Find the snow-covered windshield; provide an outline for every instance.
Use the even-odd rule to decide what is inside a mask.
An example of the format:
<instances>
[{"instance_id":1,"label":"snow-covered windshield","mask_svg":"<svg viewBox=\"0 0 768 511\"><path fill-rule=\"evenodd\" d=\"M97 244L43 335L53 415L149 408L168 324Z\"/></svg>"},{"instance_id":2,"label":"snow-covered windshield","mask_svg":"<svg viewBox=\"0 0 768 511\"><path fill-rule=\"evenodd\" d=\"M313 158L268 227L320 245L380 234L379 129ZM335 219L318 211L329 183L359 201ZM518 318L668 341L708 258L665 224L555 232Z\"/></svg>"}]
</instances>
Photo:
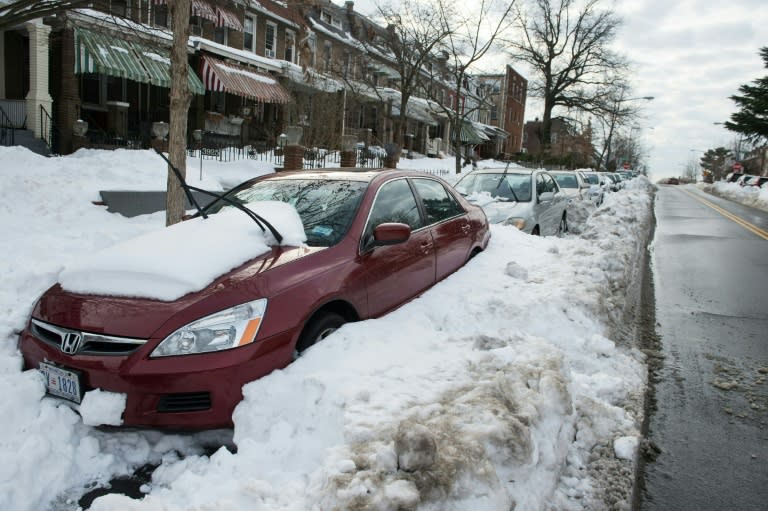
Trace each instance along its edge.
<instances>
[{"instance_id":1,"label":"snow-covered windshield","mask_svg":"<svg viewBox=\"0 0 768 511\"><path fill-rule=\"evenodd\" d=\"M597 174L595 173L584 173L582 174L587 182L592 185L599 185L599 178Z\"/></svg>"},{"instance_id":2,"label":"snow-covered windshield","mask_svg":"<svg viewBox=\"0 0 768 511\"><path fill-rule=\"evenodd\" d=\"M459 192L465 195L470 195L485 192L489 194L493 197L511 201L522 202L529 202L531 199L531 174L505 173L501 171L498 173L470 173L458 182L455 187Z\"/></svg>"},{"instance_id":3,"label":"snow-covered windshield","mask_svg":"<svg viewBox=\"0 0 768 511\"><path fill-rule=\"evenodd\" d=\"M551 173L561 188L578 188L578 180L574 174Z\"/></svg>"},{"instance_id":4,"label":"snow-covered windshield","mask_svg":"<svg viewBox=\"0 0 768 511\"><path fill-rule=\"evenodd\" d=\"M301 218L307 238L307 244L311 246L331 246L339 242L348 230L368 183L363 181L312 179L270 179L257 182L228 194L229 198L245 205L261 201L280 201L288 203L295 207ZM220 203L207 210L212 214L223 208L233 207Z\"/></svg>"}]
</instances>

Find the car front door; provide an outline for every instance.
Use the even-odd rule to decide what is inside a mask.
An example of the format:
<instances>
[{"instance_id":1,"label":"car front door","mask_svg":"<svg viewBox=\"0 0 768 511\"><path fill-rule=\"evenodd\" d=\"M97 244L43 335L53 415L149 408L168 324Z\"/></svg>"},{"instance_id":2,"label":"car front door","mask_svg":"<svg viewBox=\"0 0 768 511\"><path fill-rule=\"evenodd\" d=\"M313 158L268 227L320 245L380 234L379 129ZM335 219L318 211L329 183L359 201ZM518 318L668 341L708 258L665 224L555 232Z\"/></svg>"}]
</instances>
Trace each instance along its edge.
<instances>
[{"instance_id":1,"label":"car front door","mask_svg":"<svg viewBox=\"0 0 768 511\"><path fill-rule=\"evenodd\" d=\"M387 182L381 186L373 202L361 243L360 263L365 276L368 298L368 311L370 316L379 316L397 307L434 284L436 267L435 247L430 229L425 223L415 197L408 182L404 177ZM388 222L404 223L410 226L412 231L409 239L401 243L385 246L374 246L373 231L376 226Z\"/></svg>"}]
</instances>

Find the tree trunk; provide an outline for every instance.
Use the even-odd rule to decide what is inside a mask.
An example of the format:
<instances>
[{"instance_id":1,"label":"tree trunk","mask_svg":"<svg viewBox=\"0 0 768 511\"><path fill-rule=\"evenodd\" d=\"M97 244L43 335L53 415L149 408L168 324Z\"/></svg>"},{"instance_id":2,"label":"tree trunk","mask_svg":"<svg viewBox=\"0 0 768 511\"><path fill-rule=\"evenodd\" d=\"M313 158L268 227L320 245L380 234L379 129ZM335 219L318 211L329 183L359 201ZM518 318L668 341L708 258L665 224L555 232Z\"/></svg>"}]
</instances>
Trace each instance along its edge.
<instances>
[{"instance_id":1,"label":"tree trunk","mask_svg":"<svg viewBox=\"0 0 768 511\"><path fill-rule=\"evenodd\" d=\"M191 100L191 94L188 83L188 74L187 43L189 34L190 0L175 0L169 3L173 32L173 43L171 53L170 123L169 130L169 159L172 165L178 169L182 177L186 178L186 158L187 120L188 110ZM166 225L170 226L181 221L184 213L185 197L183 189L169 166L168 170L166 208Z\"/></svg>"}]
</instances>

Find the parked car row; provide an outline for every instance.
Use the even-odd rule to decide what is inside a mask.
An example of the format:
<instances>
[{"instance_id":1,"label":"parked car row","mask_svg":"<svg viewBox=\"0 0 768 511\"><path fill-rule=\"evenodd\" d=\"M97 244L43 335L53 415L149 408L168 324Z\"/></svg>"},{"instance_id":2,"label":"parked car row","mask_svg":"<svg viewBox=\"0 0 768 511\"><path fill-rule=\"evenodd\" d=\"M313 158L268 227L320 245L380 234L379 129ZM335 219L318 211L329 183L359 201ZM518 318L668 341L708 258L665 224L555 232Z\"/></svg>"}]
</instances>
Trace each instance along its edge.
<instances>
[{"instance_id":1,"label":"parked car row","mask_svg":"<svg viewBox=\"0 0 768 511\"><path fill-rule=\"evenodd\" d=\"M233 409L242 398L243 385L291 363L298 355L348 322L381 316L409 301L464 265L469 259L486 248L490 238L489 223L507 224L532 235L559 235L568 231L568 205L580 199L602 204L604 191L619 184L606 174L583 171L554 171L507 168L473 170L452 186L436 176L414 171L374 170L283 172L246 181L210 204L189 221L205 225L207 215L236 214L239 208L264 230L265 253L246 253L246 260L207 283L167 298L114 287L104 292L70 287L65 279L48 289L37 302L19 340L25 368L40 370L48 394L78 405L87 391L98 389L127 396L121 421L126 426L183 429L231 427ZM302 243L281 243L283 237L269 220L253 212L263 204L289 204ZM202 252L228 250L206 240L189 240ZM135 252L138 259L150 256L155 247ZM132 261L131 272L143 271L141 261ZM250 246L248 239L233 239L231 243ZM160 235L173 234L174 225Z\"/></svg>"}]
</instances>

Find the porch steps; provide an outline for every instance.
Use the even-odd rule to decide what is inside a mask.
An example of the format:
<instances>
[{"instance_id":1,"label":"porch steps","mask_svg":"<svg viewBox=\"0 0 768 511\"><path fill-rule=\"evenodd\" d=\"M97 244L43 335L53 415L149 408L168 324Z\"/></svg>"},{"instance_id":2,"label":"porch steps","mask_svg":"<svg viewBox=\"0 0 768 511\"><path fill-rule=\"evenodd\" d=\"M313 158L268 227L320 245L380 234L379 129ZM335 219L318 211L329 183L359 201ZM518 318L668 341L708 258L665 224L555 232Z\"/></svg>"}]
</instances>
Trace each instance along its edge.
<instances>
[{"instance_id":1,"label":"porch steps","mask_svg":"<svg viewBox=\"0 0 768 511\"><path fill-rule=\"evenodd\" d=\"M36 138L33 132L29 130L19 130L21 129L15 131L15 145L25 147L31 151L44 156L50 156L51 154L50 150L47 145L42 139Z\"/></svg>"}]
</instances>

